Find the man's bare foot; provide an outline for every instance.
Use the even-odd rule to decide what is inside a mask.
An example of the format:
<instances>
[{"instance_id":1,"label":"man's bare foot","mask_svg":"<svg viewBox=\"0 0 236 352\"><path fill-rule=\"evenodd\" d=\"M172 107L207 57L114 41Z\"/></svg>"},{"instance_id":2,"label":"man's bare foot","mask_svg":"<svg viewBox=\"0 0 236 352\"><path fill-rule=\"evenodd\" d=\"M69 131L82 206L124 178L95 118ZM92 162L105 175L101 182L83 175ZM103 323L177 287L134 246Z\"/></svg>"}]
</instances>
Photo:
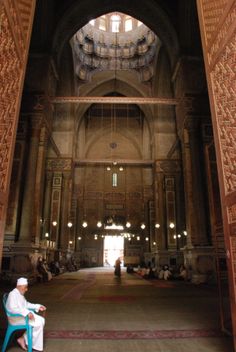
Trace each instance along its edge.
<instances>
[{"instance_id":1,"label":"man's bare foot","mask_svg":"<svg viewBox=\"0 0 236 352\"><path fill-rule=\"evenodd\" d=\"M27 350L27 349L24 337L22 335L21 337L17 339L17 341L20 346L23 350Z\"/></svg>"}]
</instances>

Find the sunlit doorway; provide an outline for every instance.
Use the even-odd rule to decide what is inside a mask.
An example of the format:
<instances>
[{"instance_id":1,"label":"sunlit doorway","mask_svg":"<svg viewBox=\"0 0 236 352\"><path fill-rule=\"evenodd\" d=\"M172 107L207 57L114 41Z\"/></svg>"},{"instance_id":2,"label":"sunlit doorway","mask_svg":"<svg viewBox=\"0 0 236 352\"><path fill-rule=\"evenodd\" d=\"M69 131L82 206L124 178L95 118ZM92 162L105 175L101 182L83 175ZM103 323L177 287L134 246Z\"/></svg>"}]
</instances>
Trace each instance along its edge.
<instances>
[{"instance_id":1,"label":"sunlit doorway","mask_svg":"<svg viewBox=\"0 0 236 352\"><path fill-rule=\"evenodd\" d=\"M104 251L103 262L104 266L114 266L115 262L117 258L120 258L121 264L122 265L123 265L124 253L124 237L122 236L105 236L104 241Z\"/></svg>"}]
</instances>

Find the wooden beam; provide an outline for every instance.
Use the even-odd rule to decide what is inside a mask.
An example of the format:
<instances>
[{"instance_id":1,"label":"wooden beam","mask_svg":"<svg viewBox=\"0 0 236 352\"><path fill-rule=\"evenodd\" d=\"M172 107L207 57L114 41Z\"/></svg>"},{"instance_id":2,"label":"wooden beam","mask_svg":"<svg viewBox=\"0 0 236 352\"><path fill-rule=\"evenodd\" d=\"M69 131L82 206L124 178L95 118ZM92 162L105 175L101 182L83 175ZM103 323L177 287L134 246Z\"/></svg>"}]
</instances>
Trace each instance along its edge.
<instances>
[{"instance_id":1,"label":"wooden beam","mask_svg":"<svg viewBox=\"0 0 236 352\"><path fill-rule=\"evenodd\" d=\"M64 97L57 97L51 98L51 103L56 104L76 103L83 104L95 104L93 103L100 104L146 104L157 105L155 104L164 105L174 105L174 106L178 104L178 100L173 98L157 98L133 97L110 97L112 96L107 97L101 96L102 97L97 96L77 97L70 96L66 96Z\"/></svg>"},{"instance_id":2,"label":"wooden beam","mask_svg":"<svg viewBox=\"0 0 236 352\"><path fill-rule=\"evenodd\" d=\"M137 160L119 159L114 160L102 159L76 159L74 162L75 167L77 167L85 165L99 165L118 166L122 166L126 165L131 166L152 166L154 162L153 160Z\"/></svg>"}]
</instances>

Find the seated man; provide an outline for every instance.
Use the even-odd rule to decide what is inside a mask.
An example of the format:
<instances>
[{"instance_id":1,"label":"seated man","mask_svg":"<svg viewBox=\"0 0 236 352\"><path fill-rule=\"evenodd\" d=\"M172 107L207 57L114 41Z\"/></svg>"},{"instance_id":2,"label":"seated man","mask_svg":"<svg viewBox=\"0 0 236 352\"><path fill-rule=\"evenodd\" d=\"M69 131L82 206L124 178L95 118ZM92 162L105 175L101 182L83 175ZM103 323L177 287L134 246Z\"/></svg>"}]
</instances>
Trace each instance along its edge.
<instances>
[{"instance_id":1,"label":"seated man","mask_svg":"<svg viewBox=\"0 0 236 352\"><path fill-rule=\"evenodd\" d=\"M181 265L180 268L179 278L186 281L188 278L188 273L186 267L183 265Z\"/></svg>"},{"instance_id":2,"label":"seated man","mask_svg":"<svg viewBox=\"0 0 236 352\"><path fill-rule=\"evenodd\" d=\"M17 285L15 289L14 289L9 293L8 298L6 303L6 307L11 313L16 314L20 314L24 316L24 317L29 316L29 324L33 326L33 340L32 344L34 350L43 351L43 331L45 320L42 316L38 315L28 309L32 309L37 311L45 311L46 307L42 305L38 304L34 304L27 302L24 296L28 289L28 282L26 278L19 278L17 281ZM27 346L28 342L26 333L24 333L17 341L19 345L20 345L22 349L27 350ZM9 317L10 323L13 324L19 324L24 323L24 319L20 317Z\"/></svg>"},{"instance_id":3,"label":"seated man","mask_svg":"<svg viewBox=\"0 0 236 352\"><path fill-rule=\"evenodd\" d=\"M172 274L170 270L169 271L169 267L168 265L164 265L160 271L159 270L158 278L161 279L168 280Z\"/></svg>"},{"instance_id":4,"label":"seated man","mask_svg":"<svg viewBox=\"0 0 236 352\"><path fill-rule=\"evenodd\" d=\"M51 273L48 269L46 261L41 257L38 258L37 266L37 270L38 272L42 277L43 282L46 282L51 280L52 279L52 275Z\"/></svg>"}]
</instances>

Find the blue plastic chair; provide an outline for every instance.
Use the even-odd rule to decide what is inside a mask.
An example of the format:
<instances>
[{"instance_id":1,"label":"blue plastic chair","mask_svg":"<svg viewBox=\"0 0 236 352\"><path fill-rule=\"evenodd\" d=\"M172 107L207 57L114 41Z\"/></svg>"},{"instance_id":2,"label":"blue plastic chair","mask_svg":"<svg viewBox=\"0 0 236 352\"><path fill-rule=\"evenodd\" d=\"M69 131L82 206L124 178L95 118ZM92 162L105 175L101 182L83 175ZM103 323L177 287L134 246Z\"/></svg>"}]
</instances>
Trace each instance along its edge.
<instances>
[{"instance_id":1,"label":"blue plastic chair","mask_svg":"<svg viewBox=\"0 0 236 352\"><path fill-rule=\"evenodd\" d=\"M3 304L7 317L23 317L25 320L25 324L16 325L12 325L8 319L8 325L6 333L2 347L2 352L5 352L9 341L12 334L14 332L17 330L25 330L27 331L28 345L28 352L32 352L32 332L33 328L30 324L29 326L29 320L28 316L25 317L20 314L14 314L8 311L6 307L6 302L8 297L8 293L5 293L3 296Z\"/></svg>"}]
</instances>

